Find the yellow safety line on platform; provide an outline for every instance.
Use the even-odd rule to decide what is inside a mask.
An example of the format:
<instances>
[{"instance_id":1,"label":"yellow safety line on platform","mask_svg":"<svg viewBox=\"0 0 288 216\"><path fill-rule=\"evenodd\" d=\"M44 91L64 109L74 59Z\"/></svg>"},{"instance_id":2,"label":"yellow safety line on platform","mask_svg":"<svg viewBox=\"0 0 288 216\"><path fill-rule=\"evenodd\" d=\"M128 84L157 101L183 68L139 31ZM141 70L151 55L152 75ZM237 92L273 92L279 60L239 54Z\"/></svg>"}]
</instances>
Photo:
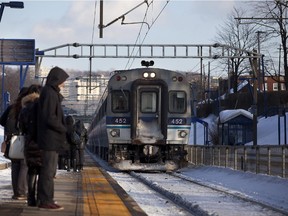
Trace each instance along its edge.
<instances>
[{"instance_id":1,"label":"yellow safety line on platform","mask_svg":"<svg viewBox=\"0 0 288 216\"><path fill-rule=\"evenodd\" d=\"M83 212L84 210L84 215L89 215L112 216L120 216L118 215L124 216L128 215L131 216L130 212L116 193L107 180L103 175L99 169L94 167L86 167L82 173L82 185L83 191L84 207Z\"/></svg>"}]
</instances>

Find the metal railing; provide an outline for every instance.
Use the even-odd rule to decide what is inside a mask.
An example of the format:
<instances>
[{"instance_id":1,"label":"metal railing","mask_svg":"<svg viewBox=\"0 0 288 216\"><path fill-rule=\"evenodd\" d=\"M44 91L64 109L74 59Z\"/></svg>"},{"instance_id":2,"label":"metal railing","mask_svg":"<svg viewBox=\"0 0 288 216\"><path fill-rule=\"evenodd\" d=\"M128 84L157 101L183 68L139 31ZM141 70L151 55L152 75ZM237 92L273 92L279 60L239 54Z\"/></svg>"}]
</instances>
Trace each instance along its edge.
<instances>
[{"instance_id":1,"label":"metal railing","mask_svg":"<svg viewBox=\"0 0 288 216\"><path fill-rule=\"evenodd\" d=\"M221 166L220 167L232 168L232 169L252 172L258 174L264 174L283 177L284 178L288 178L288 146L284 145L280 146L271 145L259 146L223 146L225 145L217 146L206 146L188 145L187 148L187 159L189 163L196 165Z\"/></svg>"}]
</instances>

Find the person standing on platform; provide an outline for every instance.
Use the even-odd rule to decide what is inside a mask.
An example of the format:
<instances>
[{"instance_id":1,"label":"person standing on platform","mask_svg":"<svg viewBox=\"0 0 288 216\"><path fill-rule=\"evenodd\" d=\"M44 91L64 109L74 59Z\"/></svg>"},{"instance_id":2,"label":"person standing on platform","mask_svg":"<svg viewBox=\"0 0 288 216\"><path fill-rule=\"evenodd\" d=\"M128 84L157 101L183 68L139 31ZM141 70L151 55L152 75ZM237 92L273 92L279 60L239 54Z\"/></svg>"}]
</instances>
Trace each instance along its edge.
<instances>
[{"instance_id":1,"label":"person standing on platform","mask_svg":"<svg viewBox=\"0 0 288 216\"><path fill-rule=\"evenodd\" d=\"M39 202L38 208L41 210L52 211L62 210L64 208L54 202L54 178L57 170L58 158L58 152L65 148L66 138L66 128L63 110L61 104L63 97L60 93L60 89L64 87L64 83L69 76L64 70L58 67L53 67L50 71L47 77L46 83L41 92L38 103L37 123L38 127L37 142L39 147L42 151L43 161L40 169L37 192L37 198Z\"/></svg>"},{"instance_id":2,"label":"person standing on platform","mask_svg":"<svg viewBox=\"0 0 288 216\"><path fill-rule=\"evenodd\" d=\"M80 136L77 135L79 134L76 134L78 137L75 136L76 131L75 128L75 119L73 116L69 115L65 118L65 119L67 130L67 141L70 147L69 148L69 158L67 162L67 170L67 171L71 171L69 170L68 169L72 167L73 171L76 172L78 171L77 166L78 163L77 152L78 151L81 140L80 141Z\"/></svg>"},{"instance_id":3,"label":"person standing on platform","mask_svg":"<svg viewBox=\"0 0 288 216\"><path fill-rule=\"evenodd\" d=\"M81 144L80 144L77 152L78 154L78 162L77 169L80 170L78 171L83 170L84 158L84 151L87 141L88 137L87 133L87 129L85 127L83 123L79 118L76 122L75 127L76 131L80 137L81 139Z\"/></svg>"},{"instance_id":4,"label":"person standing on platform","mask_svg":"<svg viewBox=\"0 0 288 216\"><path fill-rule=\"evenodd\" d=\"M2 115L0 119L0 123L4 128L4 138L7 143L11 141L12 135L20 134L21 130L20 131L18 119L19 119L19 114L21 110L21 101L24 96L26 96L28 88L24 86L20 91L17 98L13 104L9 105ZM27 171L28 169L24 159L11 159L11 174L13 193L12 199L19 200L27 200ZM9 159L6 151L3 156Z\"/></svg>"},{"instance_id":5,"label":"person standing on platform","mask_svg":"<svg viewBox=\"0 0 288 216\"><path fill-rule=\"evenodd\" d=\"M26 96L21 99L22 107L21 111L19 115L19 125L25 137L25 142L24 151L25 159L28 169L28 176L27 180L28 184L28 193L27 202L28 206L37 206L36 195L37 180L40 168L42 164L42 155L37 143L37 107L39 96L42 86L40 85L32 84L29 88Z\"/></svg>"}]
</instances>

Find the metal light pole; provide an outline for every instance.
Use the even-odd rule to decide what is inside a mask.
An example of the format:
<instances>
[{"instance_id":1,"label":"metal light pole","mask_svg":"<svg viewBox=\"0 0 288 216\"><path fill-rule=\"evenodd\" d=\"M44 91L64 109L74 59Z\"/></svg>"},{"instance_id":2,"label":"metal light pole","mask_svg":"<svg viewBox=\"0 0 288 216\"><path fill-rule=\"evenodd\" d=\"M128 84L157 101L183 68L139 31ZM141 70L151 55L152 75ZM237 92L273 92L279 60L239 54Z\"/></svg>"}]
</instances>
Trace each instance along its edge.
<instances>
[{"instance_id":1,"label":"metal light pole","mask_svg":"<svg viewBox=\"0 0 288 216\"><path fill-rule=\"evenodd\" d=\"M4 10L5 7L8 7L18 9L23 9L24 7L24 3L19 1L9 1L11 2L6 2L0 3L1 7L0 8L0 23L2 18L2 17Z\"/></svg>"},{"instance_id":2,"label":"metal light pole","mask_svg":"<svg viewBox=\"0 0 288 216\"><path fill-rule=\"evenodd\" d=\"M11 1L9 2L4 2L0 3L0 21L1 23L3 12L4 12L4 8L7 7L13 8L20 9L24 8L24 4L23 2L15 1ZM4 100L5 93L4 92L5 89L4 88L5 80L4 82L5 70L4 72L5 68L5 65L2 64L2 111L3 113L6 106L6 100Z\"/></svg>"}]
</instances>

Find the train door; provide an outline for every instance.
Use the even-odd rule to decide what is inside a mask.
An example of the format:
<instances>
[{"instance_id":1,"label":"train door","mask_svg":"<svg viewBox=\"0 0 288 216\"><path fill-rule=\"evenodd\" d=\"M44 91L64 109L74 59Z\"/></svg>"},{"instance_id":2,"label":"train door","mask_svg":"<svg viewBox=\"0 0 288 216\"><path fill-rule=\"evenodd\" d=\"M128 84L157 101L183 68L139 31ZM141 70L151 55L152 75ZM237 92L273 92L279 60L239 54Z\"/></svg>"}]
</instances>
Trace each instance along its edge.
<instances>
[{"instance_id":1,"label":"train door","mask_svg":"<svg viewBox=\"0 0 288 216\"><path fill-rule=\"evenodd\" d=\"M141 143L157 143L165 138L163 132L161 125L163 121L162 117L163 117L161 105L162 89L160 85L139 85L136 89L136 104L134 104L134 121L136 129L134 138Z\"/></svg>"}]
</instances>

